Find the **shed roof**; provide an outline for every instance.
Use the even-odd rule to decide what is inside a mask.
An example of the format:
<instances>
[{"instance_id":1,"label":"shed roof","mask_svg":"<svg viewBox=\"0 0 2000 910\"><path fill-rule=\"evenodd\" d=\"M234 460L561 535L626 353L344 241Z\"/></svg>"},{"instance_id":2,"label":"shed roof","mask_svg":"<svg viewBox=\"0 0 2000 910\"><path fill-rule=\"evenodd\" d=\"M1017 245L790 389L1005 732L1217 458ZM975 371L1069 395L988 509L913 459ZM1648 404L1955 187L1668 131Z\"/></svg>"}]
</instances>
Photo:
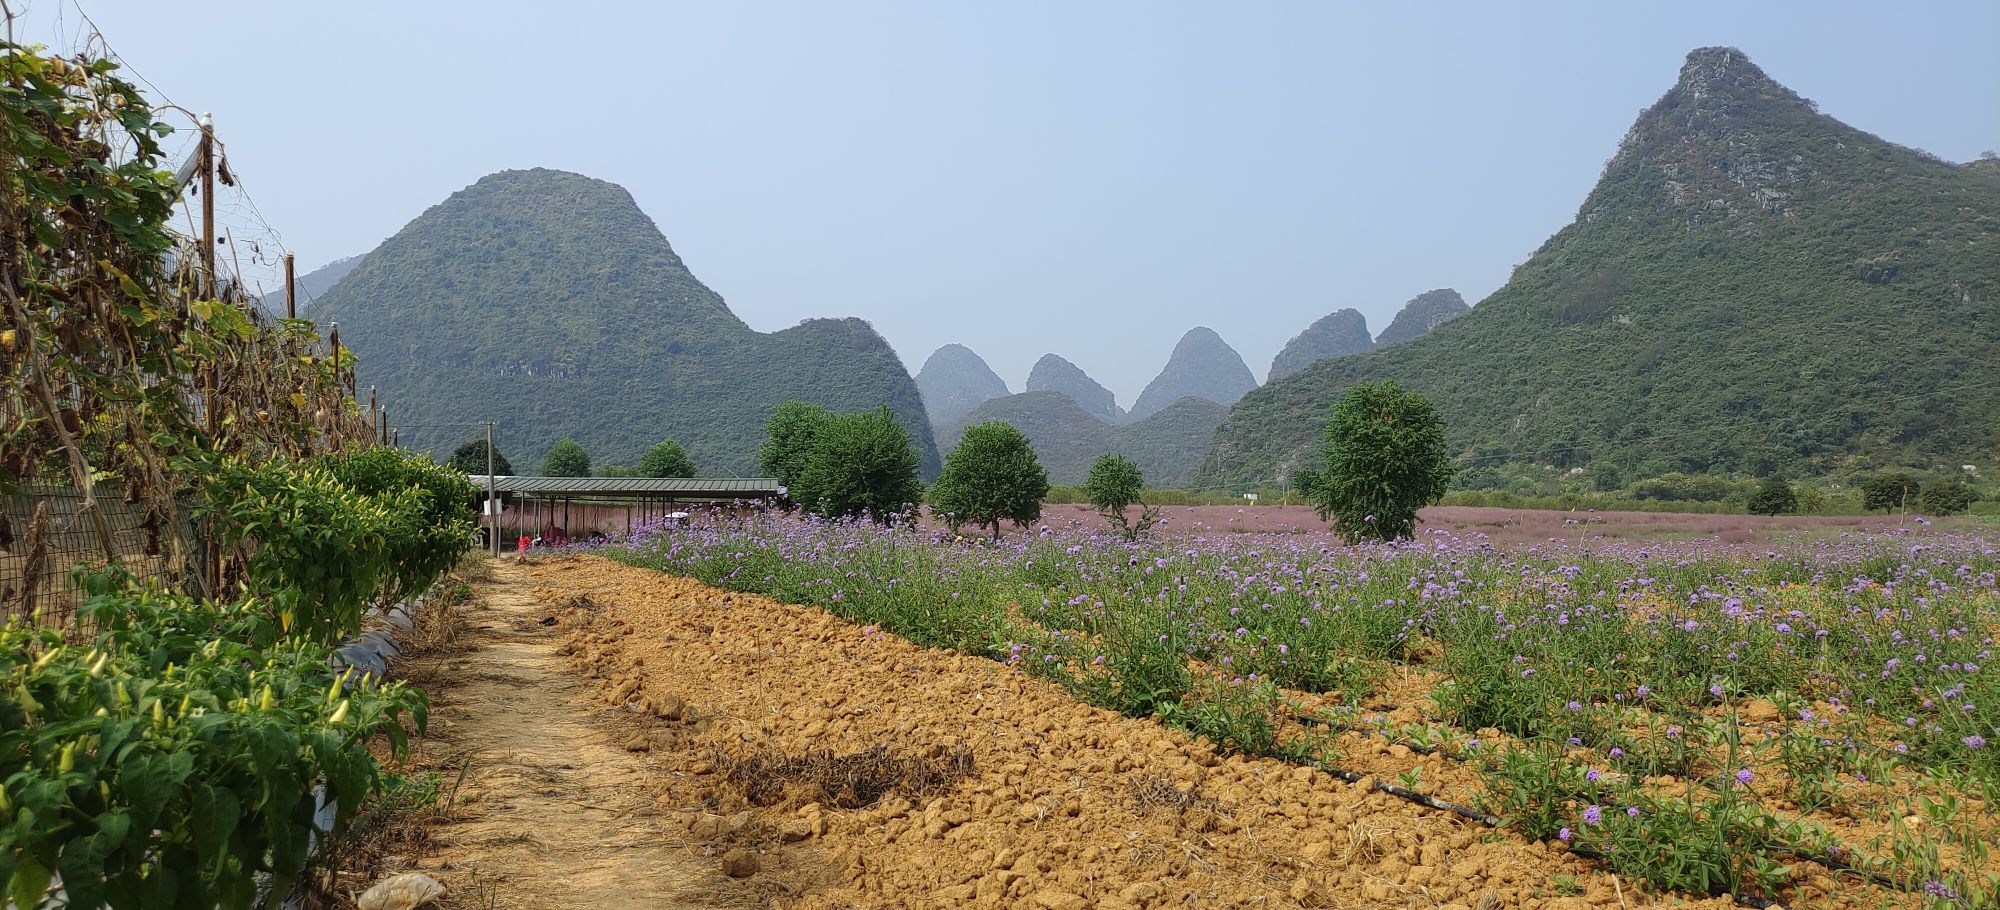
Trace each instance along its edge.
<instances>
[{"instance_id":1,"label":"shed roof","mask_svg":"<svg viewBox=\"0 0 2000 910\"><path fill-rule=\"evenodd\" d=\"M627 477L557 477L500 475L493 478L496 492L523 494L539 497L586 497L718 499L723 498L768 498L780 495L781 487L775 478L649 478ZM486 475L468 475L473 484L483 491L487 480Z\"/></svg>"}]
</instances>

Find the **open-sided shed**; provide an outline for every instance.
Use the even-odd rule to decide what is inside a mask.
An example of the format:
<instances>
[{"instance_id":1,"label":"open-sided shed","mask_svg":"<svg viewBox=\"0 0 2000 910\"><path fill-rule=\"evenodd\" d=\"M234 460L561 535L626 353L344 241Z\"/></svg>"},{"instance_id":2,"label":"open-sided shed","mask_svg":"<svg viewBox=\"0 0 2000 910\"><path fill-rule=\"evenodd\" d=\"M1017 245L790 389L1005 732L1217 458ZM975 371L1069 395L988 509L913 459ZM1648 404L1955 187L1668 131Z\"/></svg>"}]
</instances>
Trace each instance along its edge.
<instances>
[{"instance_id":1,"label":"open-sided shed","mask_svg":"<svg viewBox=\"0 0 2000 910\"><path fill-rule=\"evenodd\" d=\"M583 531L612 531L621 526L627 531L638 525L670 516L688 506L719 503L751 504L769 502L785 492L777 480L768 478L550 477L500 474L492 478L492 490L505 505L496 516L489 507L481 523L499 526L501 540L553 536L556 541L581 536ZM469 478L482 492L488 490L488 476L471 474Z\"/></svg>"}]
</instances>

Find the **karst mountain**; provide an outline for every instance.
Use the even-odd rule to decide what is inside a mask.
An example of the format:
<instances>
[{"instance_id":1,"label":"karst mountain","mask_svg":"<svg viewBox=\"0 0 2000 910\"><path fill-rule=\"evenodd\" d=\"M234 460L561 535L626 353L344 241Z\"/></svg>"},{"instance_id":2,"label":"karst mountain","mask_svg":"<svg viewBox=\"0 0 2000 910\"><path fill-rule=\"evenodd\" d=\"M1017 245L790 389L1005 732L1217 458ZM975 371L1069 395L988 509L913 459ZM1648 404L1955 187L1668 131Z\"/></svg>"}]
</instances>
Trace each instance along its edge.
<instances>
[{"instance_id":1,"label":"karst mountain","mask_svg":"<svg viewBox=\"0 0 2000 910\"><path fill-rule=\"evenodd\" d=\"M1466 313L1471 309L1455 289L1444 288L1428 291L1408 301L1374 341L1375 346L1387 346L1415 339L1428 333L1444 323Z\"/></svg>"},{"instance_id":2,"label":"karst mountain","mask_svg":"<svg viewBox=\"0 0 2000 910\"><path fill-rule=\"evenodd\" d=\"M1085 412L1101 420L1117 423L1126 419L1125 411L1116 404L1114 394L1093 379L1080 368L1058 355L1050 353L1039 359L1032 369L1026 381L1026 389L1030 392L1053 392L1066 396Z\"/></svg>"},{"instance_id":3,"label":"karst mountain","mask_svg":"<svg viewBox=\"0 0 2000 910\"><path fill-rule=\"evenodd\" d=\"M1311 464L1328 412L1346 386L1389 378L1428 395L1443 412L1465 484L1480 485L1503 467L1551 472L1599 464L1615 479L1679 470L1802 475L1889 464L1952 465L1989 458L2000 445L2000 386L1990 381L2000 357L2000 177L1990 168L1955 164L1843 124L1773 79L1735 48L1692 51L1673 86L1636 119L1569 225L1550 238L1489 299L1420 337L1352 357L1324 360L1247 395L1231 412L1202 471L1203 482L1280 480Z\"/></svg>"},{"instance_id":4,"label":"karst mountain","mask_svg":"<svg viewBox=\"0 0 2000 910\"><path fill-rule=\"evenodd\" d=\"M1128 414L1131 420L1143 419L1186 397L1195 397L1226 405L1232 404L1258 384L1239 354L1213 330L1204 326L1197 326L1186 333L1176 345L1163 369L1141 393Z\"/></svg>"},{"instance_id":5,"label":"karst mountain","mask_svg":"<svg viewBox=\"0 0 2000 910\"><path fill-rule=\"evenodd\" d=\"M376 249L312 305L319 323L339 322L342 341L358 354L361 385L376 386L405 445L440 453L496 420L499 446L516 465L533 465L556 440L571 436L589 450L595 464L634 464L648 447L668 436L681 442L704 475L751 475L766 416L777 404L800 399L845 412L888 406L910 432L926 474L934 476L940 462L919 390L893 349L861 319L813 319L775 333L754 332L690 272L657 227L622 187L584 175L539 168L493 173L427 210Z\"/></svg>"},{"instance_id":6,"label":"karst mountain","mask_svg":"<svg viewBox=\"0 0 2000 910\"><path fill-rule=\"evenodd\" d=\"M953 343L942 346L931 354L914 378L934 429L952 425L985 401L1009 395L1010 391L1006 384L979 355L963 345Z\"/></svg>"},{"instance_id":7,"label":"karst mountain","mask_svg":"<svg viewBox=\"0 0 2000 910\"><path fill-rule=\"evenodd\" d=\"M1286 377L1321 359L1345 356L1370 350L1374 344L1363 315L1355 309L1348 308L1335 311L1317 320L1289 341L1274 358L1267 376L1267 382Z\"/></svg>"}]
</instances>

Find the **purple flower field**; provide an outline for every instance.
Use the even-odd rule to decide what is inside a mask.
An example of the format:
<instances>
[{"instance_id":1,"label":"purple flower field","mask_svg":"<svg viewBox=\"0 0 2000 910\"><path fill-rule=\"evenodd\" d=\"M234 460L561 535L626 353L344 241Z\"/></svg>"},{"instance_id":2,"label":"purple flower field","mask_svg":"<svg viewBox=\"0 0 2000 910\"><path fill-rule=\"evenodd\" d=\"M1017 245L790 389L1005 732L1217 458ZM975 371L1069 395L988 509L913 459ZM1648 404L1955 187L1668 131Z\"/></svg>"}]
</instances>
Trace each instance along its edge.
<instances>
[{"instance_id":1,"label":"purple flower field","mask_svg":"<svg viewBox=\"0 0 2000 910\"><path fill-rule=\"evenodd\" d=\"M1993 668L2000 617L2000 549L1979 534L1850 533L1744 553L1688 543L1553 543L1504 550L1484 535L1433 531L1401 544L1350 548L1323 534L1186 533L1131 542L1083 529L1039 528L991 542L927 530L763 516L640 531L600 546L603 555L725 587L815 606L925 645L981 654L1059 683L1094 704L1175 724L1234 749L1336 767L1358 737L1385 737L1456 759L1485 785L1452 798L1477 803L1533 838L1557 836L1665 889L1776 894L1785 864L1805 855L1878 869L1893 893L1922 896L1924 881L1944 883L1960 901L1996 895L1987 848L1999 783L2000 671ZM1371 720L1390 680L1426 679L1412 723Z\"/></svg>"}]
</instances>

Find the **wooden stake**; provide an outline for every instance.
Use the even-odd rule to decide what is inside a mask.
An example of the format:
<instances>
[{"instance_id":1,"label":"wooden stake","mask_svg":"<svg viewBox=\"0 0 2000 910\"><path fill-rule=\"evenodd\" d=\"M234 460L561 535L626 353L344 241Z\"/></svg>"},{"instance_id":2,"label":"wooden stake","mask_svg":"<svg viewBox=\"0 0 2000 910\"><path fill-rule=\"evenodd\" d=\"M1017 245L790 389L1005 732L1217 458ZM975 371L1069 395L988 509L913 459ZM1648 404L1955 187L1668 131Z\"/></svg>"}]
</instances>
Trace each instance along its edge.
<instances>
[{"instance_id":1,"label":"wooden stake","mask_svg":"<svg viewBox=\"0 0 2000 910\"><path fill-rule=\"evenodd\" d=\"M286 318L293 319L297 317L296 304L296 289L295 266L293 254L287 253L284 257Z\"/></svg>"},{"instance_id":2,"label":"wooden stake","mask_svg":"<svg viewBox=\"0 0 2000 910\"><path fill-rule=\"evenodd\" d=\"M217 288L215 277L214 154L214 135L211 115L204 113L199 122L201 133L197 151L200 161L200 173L202 202L203 238L200 260L204 268L208 298L216 298Z\"/></svg>"}]
</instances>

